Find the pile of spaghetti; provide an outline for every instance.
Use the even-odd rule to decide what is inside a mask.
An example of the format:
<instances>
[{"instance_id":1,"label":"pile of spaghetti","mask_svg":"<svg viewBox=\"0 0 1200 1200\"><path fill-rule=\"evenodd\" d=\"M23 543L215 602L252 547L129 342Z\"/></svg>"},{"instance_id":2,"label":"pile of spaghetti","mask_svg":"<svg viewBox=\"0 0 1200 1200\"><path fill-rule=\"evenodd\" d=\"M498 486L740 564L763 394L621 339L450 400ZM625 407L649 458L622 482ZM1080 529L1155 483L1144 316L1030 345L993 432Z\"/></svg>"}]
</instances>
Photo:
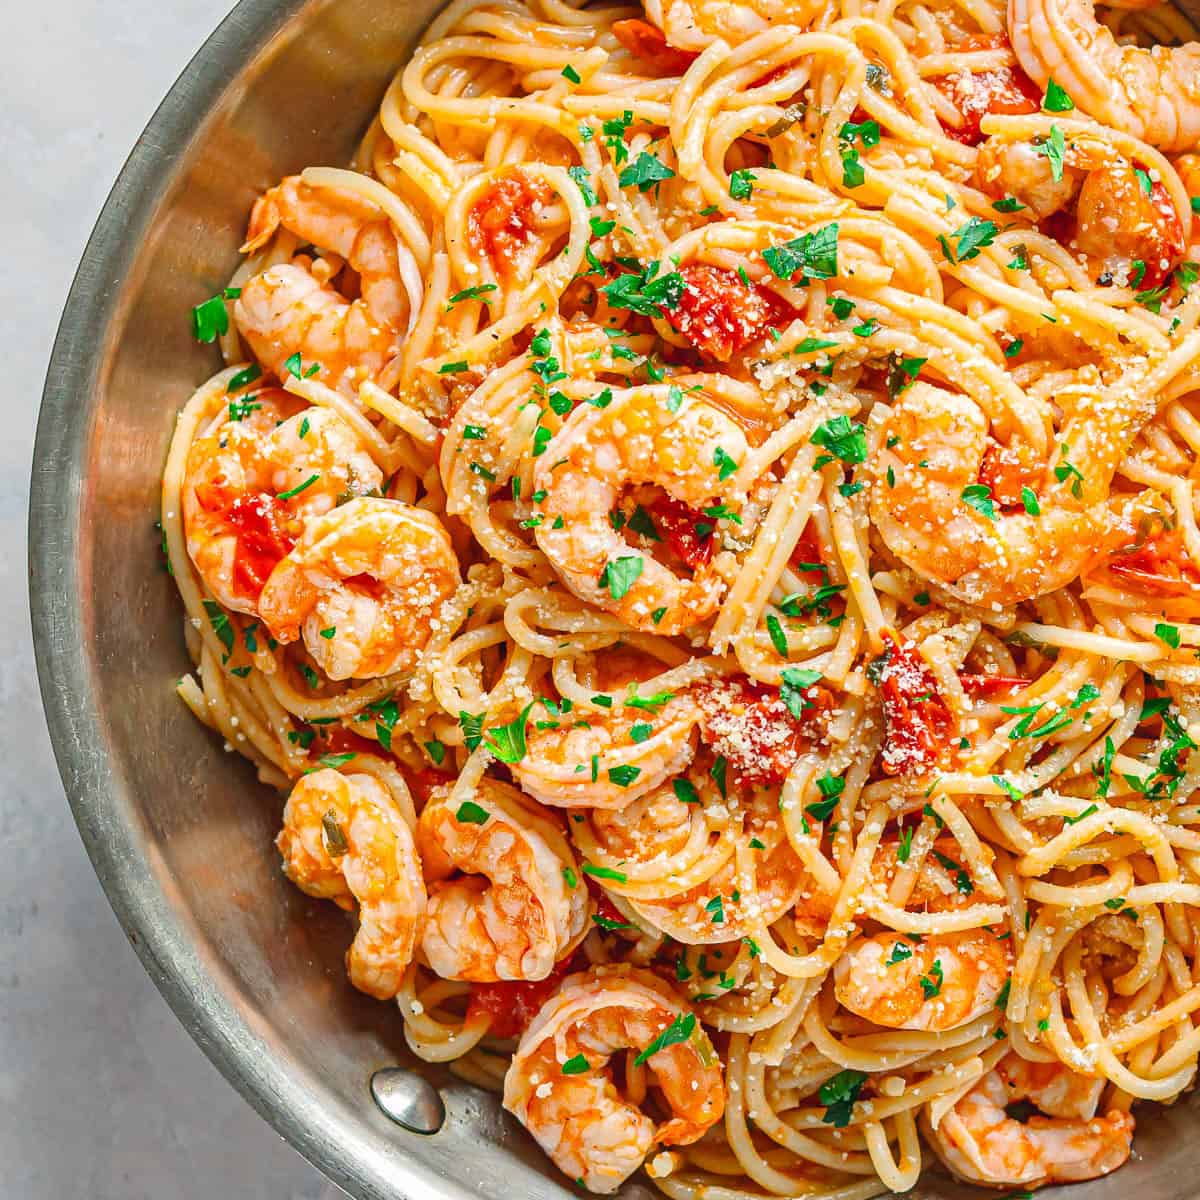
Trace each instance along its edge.
<instances>
[{"instance_id":1,"label":"pile of spaghetti","mask_svg":"<svg viewBox=\"0 0 1200 1200\"><path fill-rule=\"evenodd\" d=\"M182 410L163 480L163 531L197 670L179 685L183 700L287 798L278 845L293 882L357 915L347 966L354 986L398 1005L413 1052L494 1089L570 1180L609 1193L641 1167L670 1197L869 1196L913 1187L931 1151L962 1179L1011 1189L1099 1176L1129 1157L1137 1101L1173 1102L1194 1082L1200 1045L1200 309L1199 48L1172 8L1093 12L1087 1L673 0L641 10L549 0L452 0L393 83L350 168L314 167L265 191L251 216L245 261L225 290L195 308L195 336L220 343L228 363Z\"/></svg>"}]
</instances>

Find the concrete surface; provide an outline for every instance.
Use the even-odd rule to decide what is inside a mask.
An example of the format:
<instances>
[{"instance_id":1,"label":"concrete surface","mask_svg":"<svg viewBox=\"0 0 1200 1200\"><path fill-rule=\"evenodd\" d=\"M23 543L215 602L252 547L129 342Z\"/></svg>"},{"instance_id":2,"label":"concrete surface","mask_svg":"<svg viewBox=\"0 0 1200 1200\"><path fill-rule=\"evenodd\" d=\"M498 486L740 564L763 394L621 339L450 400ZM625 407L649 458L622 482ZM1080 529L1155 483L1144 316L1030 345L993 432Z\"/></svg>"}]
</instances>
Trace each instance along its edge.
<instances>
[{"instance_id":1,"label":"concrete surface","mask_svg":"<svg viewBox=\"0 0 1200 1200\"><path fill-rule=\"evenodd\" d=\"M37 0L5 5L6 67L0 78L0 348L0 842L0 1200L331 1200L342 1195L275 1135L208 1064L153 988L115 921L83 852L61 790L38 703L26 601L25 542L29 464L41 387L53 334L75 265L107 190L138 133L184 64L229 7L229 0Z\"/></svg>"}]
</instances>

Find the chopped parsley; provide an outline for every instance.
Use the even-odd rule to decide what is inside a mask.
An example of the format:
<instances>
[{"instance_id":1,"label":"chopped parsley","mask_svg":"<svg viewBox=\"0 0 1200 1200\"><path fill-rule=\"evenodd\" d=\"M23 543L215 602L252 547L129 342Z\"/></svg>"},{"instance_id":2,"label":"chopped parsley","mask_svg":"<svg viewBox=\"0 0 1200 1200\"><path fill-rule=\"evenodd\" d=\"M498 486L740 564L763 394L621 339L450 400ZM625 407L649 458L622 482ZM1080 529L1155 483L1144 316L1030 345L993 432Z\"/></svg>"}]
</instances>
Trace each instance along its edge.
<instances>
[{"instance_id":1,"label":"chopped parsley","mask_svg":"<svg viewBox=\"0 0 1200 1200\"><path fill-rule=\"evenodd\" d=\"M618 179L619 186L624 188L636 185L640 193L647 192L665 180L675 177L675 172L660 161L653 153L642 151L634 162L624 168Z\"/></svg>"},{"instance_id":2,"label":"chopped parsley","mask_svg":"<svg viewBox=\"0 0 1200 1200\"><path fill-rule=\"evenodd\" d=\"M635 1065L642 1065L661 1050L688 1040L694 1033L697 1019L694 1013L680 1014L635 1058Z\"/></svg>"},{"instance_id":3,"label":"chopped parsley","mask_svg":"<svg viewBox=\"0 0 1200 1200\"><path fill-rule=\"evenodd\" d=\"M644 559L639 555L620 557L607 563L600 576L598 582L600 587L607 587L612 600L616 601L625 597L644 570Z\"/></svg>"},{"instance_id":4,"label":"chopped parsley","mask_svg":"<svg viewBox=\"0 0 1200 1200\"><path fill-rule=\"evenodd\" d=\"M207 344L215 342L217 338L228 332L229 326L228 311L221 295L217 295L206 300L192 309L192 325L193 335L197 341Z\"/></svg>"},{"instance_id":5,"label":"chopped parsley","mask_svg":"<svg viewBox=\"0 0 1200 1200\"><path fill-rule=\"evenodd\" d=\"M847 415L839 414L819 424L810 439L810 443L828 449L832 455L848 465L864 462L867 456L865 429L861 424L851 422ZM832 458L822 455L817 460L817 465L823 465L822 458L828 463Z\"/></svg>"},{"instance_id":6,"label":"chopped parsley","mask_svg":"<svg viewBox=\"0 0 1200 1200\"><path fill-rule=\"evenodd\" d=\"M802 272L802 282L808 278L819 279L835 278L838 272L838 224L834 223L820 229L763 250L762 257L774 274L782 280L790 280L798 271Z\"/></svg>"},{"instance_id":7,"label":"chopped parsley","mask_svg":"<svg viewBox=\"0 0 1200 1200\"><path fill-rule=\"evenodd\" d=\"M730 176L729 195L733 200L750 200L753 190L753 185L757 178L750 169L737 169Z\"/></svg>"},{"instance_id":8,"label":"chopped parsley","mask_svg":"<svg viewBox=\"0 0 1200 1200\"><path fill-rule=\"evenodd\" d=\"M488 811L475 802L468 800L462 803L456 812L455 817L458 822L467 824L484 825L488 820L490 815Z\"/></svg>"},{"instance_id":9,"label":"chopped parsley","mask_svg":"<svg viewBox=\"0 0 1200 1200\"><path fill-rule=\"evenodd\" d=\"M611 308L627 310L647 317L663 317L666 310L672 310L677 306L684 290L684 279L677 271L658 276L659 263L655 260L640 274L621 274L600 289Z\"/></svg>"},{"instance_id":10,"label":"chopped parsley","mask_svg":"<svg viewBox=\"0 0 1200 1200\"><path fill-rule=\"evenodd\" d=\"M849 1125L854 1105L868 1076L864 1072L852 1069L844 1069L821 1085L818 1091L818 1100L826 1107L822 1122L840 1129Z\"/></svg>"},{"instance_id":11,"label":"chopped parsley","mask_svg":"<svg viewBox=\"0 0 1200 1200\"><path fill-rule=\"evenodd\" d=\"M1048 81L1046 93L1042 103L1042 110L1049 112L1066 112L1071 111L1076 107L1067 92L1051 77Z\"/></svg>"},{"instance_id":12,"label":"chopped parsley","mask_svg":"<svg viewBox=\"0 0 1200 1200\"><path fill-rule=\"evenodd\" d=\"M1046 157L1050 165L1052 178L1056 183L1063 179L1066 146L1064 134L1057 125L1051 125L1050 137L1034 143L1034 149L1036 153Z\"/></svg>"}]
</instances>

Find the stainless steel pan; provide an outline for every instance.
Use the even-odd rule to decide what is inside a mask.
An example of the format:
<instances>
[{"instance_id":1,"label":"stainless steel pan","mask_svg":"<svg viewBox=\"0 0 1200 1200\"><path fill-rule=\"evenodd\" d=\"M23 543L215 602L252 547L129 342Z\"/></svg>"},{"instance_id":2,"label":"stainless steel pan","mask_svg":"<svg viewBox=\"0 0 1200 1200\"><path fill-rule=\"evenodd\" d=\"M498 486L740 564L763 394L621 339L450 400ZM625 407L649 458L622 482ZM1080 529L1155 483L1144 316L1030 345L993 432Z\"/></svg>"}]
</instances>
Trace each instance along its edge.
<instances>
[{"instance_id":1,"label":"stainless steel pan","mask_svg":"<svg viewBox=\"0 0 1200 1200\"><path fill-rule=\"evenodd\" d=\"M87 849L114 909L152 977L194 1038L233 1084L301 1152L356 1197L523 1200L575 1194L552 1176L539 1152L492 1098L433 1069L449 1114L440 1133L422 1138L390 1123L373 1104L367 1082L376 1068L408 1060L395 1009L363 998L346 983L342 957L350 933L343 917L282 881L272 842L281 809L237 756L225 754L173 695L172 682L185 666L176 596L160 561L155 525L159 475L174 415L195 384L215 369L214 355L190 339L189 309L221 286L231 272L247 211L257 191L306 164L345 162L393 72L439 5L439 0L244 0L196 55L135 146L95 228L67 303L46 384L36 445L30 523L33 616L43 697L62 777ZM1183 1200L1200 1192L1200 1130L1191 1101L1142 1117L1137 1160L1111 1178L1076 1189L1073 1200L1142 1195L1147 1200ZM959 1194L962 1189L935 1177L920 1187L925 1196ZM630 1185L624 1196L649 1198L645 1185Z\"/></svg>"}]
</instances>

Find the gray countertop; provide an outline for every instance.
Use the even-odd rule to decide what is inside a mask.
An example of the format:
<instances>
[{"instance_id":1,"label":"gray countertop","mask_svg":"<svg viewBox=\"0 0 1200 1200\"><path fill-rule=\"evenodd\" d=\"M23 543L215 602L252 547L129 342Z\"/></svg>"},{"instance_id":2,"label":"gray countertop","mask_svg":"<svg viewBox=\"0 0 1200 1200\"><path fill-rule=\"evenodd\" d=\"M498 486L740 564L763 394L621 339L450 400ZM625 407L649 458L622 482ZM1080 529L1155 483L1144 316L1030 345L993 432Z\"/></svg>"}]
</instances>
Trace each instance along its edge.
<instances>
[{"instance_id":1,"label":"gray countertop","mask_svg":"<svg viewBox=\"0 0 1200 1200\"><path fill-rule=\"evenodd\" d=\"M5 383L0 400L0 669L0 1025L0 1200L331 1200L341 1194L279 1139L209 1065L155 991L121 932L85 857L60 786L38 702L26 596L25 541L29 465L41 386L54 330L78 257L112 180L143 125L184 64L229 7L227 0L54 0L4 6L8 52L0 85L0 242L3 252L0 352Z\"/></svg>"}]
</instances>

